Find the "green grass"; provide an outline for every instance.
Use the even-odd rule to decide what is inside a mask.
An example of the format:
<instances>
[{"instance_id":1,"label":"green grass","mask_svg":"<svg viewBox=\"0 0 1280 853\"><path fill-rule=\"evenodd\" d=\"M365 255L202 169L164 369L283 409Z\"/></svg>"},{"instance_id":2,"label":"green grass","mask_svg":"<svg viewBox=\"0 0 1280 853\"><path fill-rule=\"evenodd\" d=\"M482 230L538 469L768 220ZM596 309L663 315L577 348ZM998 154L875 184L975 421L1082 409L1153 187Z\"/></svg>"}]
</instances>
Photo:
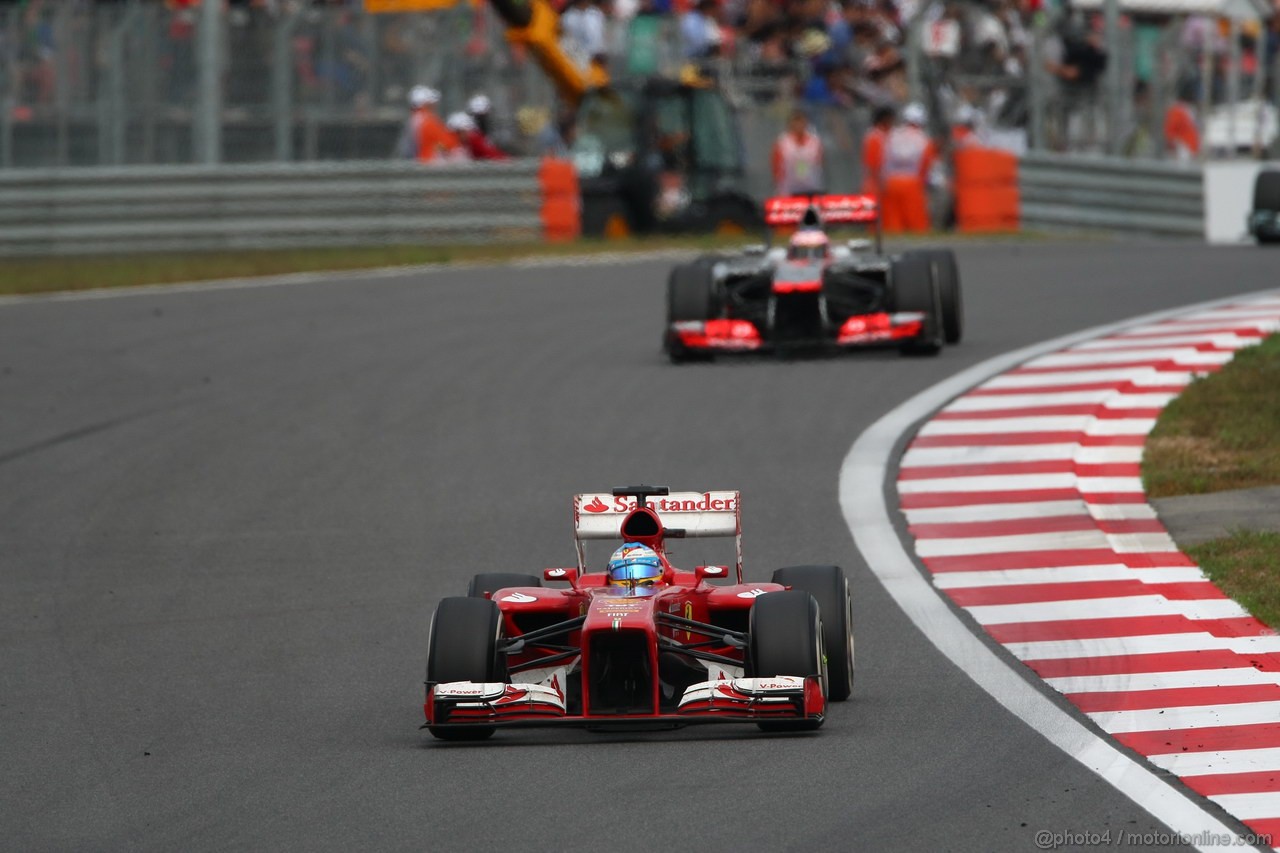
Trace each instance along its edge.
<instances>
[{"instance_id":1,"label":"green grass","mask_svg":"<svg viewBox=\"0 0 1280 853\"><path fill-rule=\"evenodd\" d=\"M1243 606L1253 615L1271 627L1280 627L1280 532L1235 531L1231 536L1182 549L1193 558L1220 589Z\"/></svg>"},{"instance_id":2,"label":"green grass","mask_svg":"<svg viewBox=\"0 0 1280 853\"><path fill-rule=\"evenodd\" d=\"M521 259L616 252L635 252L676 249L705 250L740 246L755 240L755 236L689 235L622 239L618 240L583 239L570 243L521 243L439 246L404 245L296 250L258 250L225 252L168 253L49 258L0 258L0 295L23 295L102 288L160 284L323 271L341 271L427 264L502 262ZM1036 234L952 235L934 233L925 235L898 236L886 240L886 251L926 244L963 242L967 240L1018 242L1040 239Z\"/></svg>"},{"instance_id":3,"label":"green grass","mask_svg":"<svg viewBox=\"0 0 1280 853\"><path fill-rule=\"evenodd\" d=\"M1241 351L1221 371L1194 382L1163 411L1145 446L1142 471L1146 494L1156 498L1280 484L1280 335L1273 335L1261 344ZM1280 627L1280 533L1238 530L1226 537L1183 549L1224 592L1269 626Z\"/></svg>"},{"instance_id":4,"label":"green grass","mask_svg":"<svg viewBox=\"0 0 1280 853\"><path fill-rule=\"evenodd\" d=\"M1145 446L1143 466L1144 487L1150 497L1209 493L1217 491L1280 484L1280 335L1273 335L1258 346L1242 350L1221 371L1194 382L1164 410Z\"/></svg>"},{"instance_id":5,"label":"green grass","mask_svg":"<svg viewBox=\"0 0 1280 853\"><path fill-rule=\"evenodd\" d=\"M648 251L668 249L708 249L745 243L744 238L705 236L638 238L605 241L585 239L571 243L521 243L490 245L422 246L413 245L295 250L262 250L227 252L173 253L0 260L0 294L11 295L247 277L303 272L355 270L397 266L463 262L499 262L519 259L625 251Z\"/></svg>"}]
</instances>

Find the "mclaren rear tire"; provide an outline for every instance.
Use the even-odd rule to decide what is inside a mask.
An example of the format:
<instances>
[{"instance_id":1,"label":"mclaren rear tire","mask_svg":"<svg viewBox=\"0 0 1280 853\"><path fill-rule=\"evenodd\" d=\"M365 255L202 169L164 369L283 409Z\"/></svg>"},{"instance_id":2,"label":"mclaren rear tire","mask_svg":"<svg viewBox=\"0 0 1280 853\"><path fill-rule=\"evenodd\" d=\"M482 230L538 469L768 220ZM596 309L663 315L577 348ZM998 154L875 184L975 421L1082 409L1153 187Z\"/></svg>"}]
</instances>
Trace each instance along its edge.
<instances>
[{"instance_id":1,"label":"mclaren rear tire","mask_svg":"<svg viewBox=\"0 0 1280 853\"><path fill-rule=\"evenodd\" d=\"M436 684L463 681L486 683L506 681L506 673L498 652L501 629L501 619L497 604L487 599L471 597L449 597L441 600L432 619L427 656L426 679L429 684ZM471 741L487 739L495 732L494 726L459 726L437 725L428 727L431 734L438 739L453 741Z\"/></svg>"},{"instance_id":2,"label":"mclaren rear tire","mask_svg":"<svg viewBox=\"0 0 1280 853\"><path fill-rule=\"evenodd\" d=\"M809 593L802 590L789 590L758 596L752 606L749 621L749 635L746 674L750 677L765 677L781 675L809 676L819 675L826 696L828 683L826 657L823 645L823 632L819 604ZM757 724L762 730L774 732L809 731L821 728L822 720L764 721Z\"/></svg>"},{"instance_id":3,"label":"mclaren rear tire","mask_svg":"<svg viewBox=\"0 0 1280 853\"><path fill-rule=\"evenodd\" d=\"M894 310L901 312L918 312L924 314L923 328L920 336L903 344L900 351L905 355L916 356L935 356L941 351L944 339L942 300L935 264L929 252L907 252L893 261L890 271Z\"/></svg>"},{"instance_id":4,"label":"mclaren rear tire","mask_svg":"<svg viewBox=\"0 0 1280 853\"><path fill-rule=\"evenodd\" d=\"M696 360L710 360L711 354L692 351L683 346L671 329L672 324L678 322L699 322L714 318L721 313L715 287L713 268L718 259L714 256L703 256L691 262L678 265L670 272L667 291L667 327L664 339L664 350L673 363L679 363Z\"/></svg>"},{"instance_id":5,"label":"mclaren rear tire","mask_svg":"<svg viewBox=\"0 0 1280 853\"><path fill-rule=\"evenodd\" d=\"M852 602L848 581L841 567L833 565L806 565L780 568L773 573L772 582L809 593L818 603L821 618L827 670L827 695L831 701L846 701L851 694L854 682L855 662L852 623Z\"/></svg>"},{"instance_id":6,"label":"mclaren rear tire","mask_svg":"<svg viewBox=\"0 0 1280 853\"><path fill-rule=\"evenodd\" d=\"M541 578L530 574L494 572L496 573L481 573L474 576L468 585L467 596L471 598L483 598L490 597L497 591L505 588L522 587L539 587L543 586Z\"/></svg>"}]
</instances>

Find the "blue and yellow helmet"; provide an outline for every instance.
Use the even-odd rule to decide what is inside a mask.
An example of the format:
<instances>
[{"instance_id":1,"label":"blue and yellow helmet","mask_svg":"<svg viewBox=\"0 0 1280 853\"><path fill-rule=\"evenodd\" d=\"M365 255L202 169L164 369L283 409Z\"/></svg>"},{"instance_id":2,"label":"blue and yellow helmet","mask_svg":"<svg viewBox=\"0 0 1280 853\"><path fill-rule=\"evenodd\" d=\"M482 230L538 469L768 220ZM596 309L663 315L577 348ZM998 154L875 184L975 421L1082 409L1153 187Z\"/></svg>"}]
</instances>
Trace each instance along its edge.
<instances>
[{"instance_id":1,"label":"blue and yellow helmet","mask_svg":"<svg viewBox=\"0 0 1280 853\"><path fill-rule=\"evenodd\" d=\"M638 543L630 542L624 544L614 552L608 563L608 585L613 586L626 586L635 594L650 594L662 579L663 569L661 559L653 549Z\"/></svg>"}]
</instances>

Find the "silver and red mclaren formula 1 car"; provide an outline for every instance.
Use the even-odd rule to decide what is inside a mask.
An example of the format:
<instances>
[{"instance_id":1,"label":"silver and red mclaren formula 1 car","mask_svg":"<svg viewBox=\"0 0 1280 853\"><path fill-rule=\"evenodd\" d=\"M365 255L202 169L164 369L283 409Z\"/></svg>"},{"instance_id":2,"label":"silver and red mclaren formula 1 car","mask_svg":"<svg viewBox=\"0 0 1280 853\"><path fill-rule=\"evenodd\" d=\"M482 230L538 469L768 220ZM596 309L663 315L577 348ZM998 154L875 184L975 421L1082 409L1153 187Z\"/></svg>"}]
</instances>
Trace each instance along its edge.
<instances>
[{"instance_id":1,"label":"silver and red mclaren formula 1 car","mask_svg":"<svg viewBox=\"0 0 1280 853\"><path fill-rule=\"evenodd\" d=\"M725 353L894 345L906 353L932 355L961 340L963 320L960 276L951 250L918 250L889 256L881 252L877 204L872 196L820 196L768 199L765 208L766 223L772 228L795 228L785 247L750 246L735 254L710 254L673 268L668 281L664 350L674 362L708 358ZM874 225L876 238L833 242L828 227L843 224Z\"/></svg>"},{"instance_id":2,"label":"silver and red mclaren formula 1 car","mask_svg":"<svg viewBox=\"0 0 1280 853\"><path fill-rule=\"evenodd\" d=\"M491 573L474 576L466 597L443 598L432 619L426 669L425 726L437 739L468 740L489 737L497 727L565 724L591 728L669 728L713 722L754 723L767 730L812 730L823 725L829 701L842 701L851 694L854 666L850 595L845 575L837 565L800 566L778 569L769 583L742 582L739 494L733 491L671 493L664 487L636 486L574 497L578 566L547 568L539 575ZM589 568L584 545L591 540L633 543L645 550L652 576L642 586ZM731 537L737 546L735 564L678 568L670 562L669 543L691 537Z\"/></svg>"}]
</instances>

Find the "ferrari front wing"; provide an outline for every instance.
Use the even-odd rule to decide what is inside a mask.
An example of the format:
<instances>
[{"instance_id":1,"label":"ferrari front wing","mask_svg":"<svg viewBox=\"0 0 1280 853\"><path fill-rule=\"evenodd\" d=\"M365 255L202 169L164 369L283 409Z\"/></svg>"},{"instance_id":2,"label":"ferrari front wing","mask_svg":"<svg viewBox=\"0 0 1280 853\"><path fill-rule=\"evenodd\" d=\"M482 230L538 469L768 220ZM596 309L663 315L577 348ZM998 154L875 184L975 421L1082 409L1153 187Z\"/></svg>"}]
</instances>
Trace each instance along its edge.
<instances>
[{"instance_id":1,"label":"ferrari front wing","mask_svg":"<svg viewBox=\"0 0 1280 853\"><path fill-rule=\"evenodd\" d=\"M783 676L764 678L736 678L696 683L685 689L675 713L608 715L567 713L563 693L542 684L453 682L429 686L425 703L427 726L575 724L595 726L652 722L679 725L714 722L821 721L825 714L826 702L818 676Z\"/></svg>"}]
</instances>

